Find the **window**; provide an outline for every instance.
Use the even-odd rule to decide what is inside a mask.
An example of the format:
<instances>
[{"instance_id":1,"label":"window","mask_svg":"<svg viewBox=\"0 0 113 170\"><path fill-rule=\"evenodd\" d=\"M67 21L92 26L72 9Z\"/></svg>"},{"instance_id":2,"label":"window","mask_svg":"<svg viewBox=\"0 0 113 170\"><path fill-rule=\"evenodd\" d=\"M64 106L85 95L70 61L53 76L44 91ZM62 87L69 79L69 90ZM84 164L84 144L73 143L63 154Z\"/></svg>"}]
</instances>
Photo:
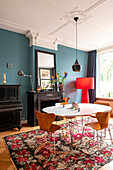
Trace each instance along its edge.
<instances>
[{"instance_id":1,"label":"window","mask_svg":"<svg viewBox=\"0 0 113 170\"><path fill-rule=\"evenodd\" d=\"M97 82L96 95L97 97L108 98L113 98L113 49L108 51L99 52L97 56Z\"/></svg>"}]
</instances>

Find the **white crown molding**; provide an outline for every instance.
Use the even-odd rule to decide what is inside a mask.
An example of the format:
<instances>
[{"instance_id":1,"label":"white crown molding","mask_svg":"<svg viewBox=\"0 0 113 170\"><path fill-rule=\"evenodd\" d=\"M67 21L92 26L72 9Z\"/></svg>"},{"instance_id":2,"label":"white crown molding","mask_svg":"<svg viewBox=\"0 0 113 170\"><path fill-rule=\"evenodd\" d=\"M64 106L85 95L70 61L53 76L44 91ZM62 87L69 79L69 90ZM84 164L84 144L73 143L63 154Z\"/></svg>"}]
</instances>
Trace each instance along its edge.
<instances>
[{"instance_id":1,"label":"white crown molding","mask_svg":"<svg viewBox=\"0 0 113 170\"><path fill-rule=\"evenodd\" d=\"M33 45L42 47L55 50L58 50L58 44L72 48L75 48L75 44L73 42L65 40L55 38L51 36L46 35L39 33L31 31L29 31L26 35L26 37L30 39L30 43L29 46L32 46ZM78 51L79 49L84 51L88 51L89 50L82 47L79 47L78 45Z\"/></svg>"},{"instance_id":2,"label":"white crown molding","mask_svg":"<svg viewBox=\"0 0 113 170\"><path fill-rule=\"evenodd\" d=\"M26 34L26 38L27 36L30 40L30 42L29 46L36 45L34 46L39 46L55 50L57 50L58 43L59 43L58 39L47 35L44 35L44 34L32 31L30 31Z\"/></svg>"},{"instance_id":3,"label":"white crown molding","mask_svg":"<svg viewBox=\"0 0 113 170\"><path fill-rule=\"evenodd\" d=\"M0 27L4 29L12 31L23 34L26 34L27 31L25 30L29 30L27 29L29 28L23 25L18 24L7 20L5 19L0 18Z\"/></svg>"},{"instance_id":4,"label":"white crown molding","mask_svg":"<svg viewBox=\"0 0 113 170\"><path fill-rule=\"evenodd\" d=\"M35 33L36 31L37 33L37 30L31 27L26 26L19 24L16 23L2 18L0 18L0 28L1 28L15 32L20 33L26 35L27 34L29 30L33 30L31 31ZM38 31L41 32L39 29Z\"/></svg>"},{"instance_id":5,"label":"white crown molding","mask_svg":"<svg viewBox=\"0 0 113 170\"><path fill-rule=\"evenodd\" d=\"M46 35L31 28L21 25L20 25L16 23L5 20L1 18L0 19L0 28L1 28L11 31L23 34L28 38L29 38L30 41L29 46L32 46L33 45L42 47L55 50L58 50L58 44L66 46L73 48L75 48L75 44L72 42L65 40L60 39L56 37L54 37L51 35ZM81 47L79 47L77 48L85 51L86 51L88 50ZM29 30L31 31L28 31Z\"/></svg>"},{"instance_id":6,"label":"white crown molding","mask_svg":"<svg viewBox=\"0 0 113 170\"><path fill-rule=\"evenodd\" d=\"M29 31L26 35L27 39L28 37L30 41L29 45L31 48L32 45L36 45L38 42L39 37L39 33L31 31Z\"/></svg>"},{"instance_id":7,"label":"white crown molding","mask_svg":"<svg viewBox=\"0 0 113 170\"><path fill-rule=\"evenodd\" d=\"M53 37L53 35L46 35L42 33L39 30L37 33L37 31L33 29L16 23L5 20L1 18L0 19L0 28L1 28L11 31L23 34L28 38L30 39L29 47L33 45L42 47L50 49L57 50L58 48L58 44L73 48L75 48L75 44L74 43L67 40L63 40L58 38L59 37ZM89 51L89 49L85 49L84 47L80 47L79 45L78 49L85 51ZM28 31L29 30L31 31Z\"/></svg>"}]
</instances>

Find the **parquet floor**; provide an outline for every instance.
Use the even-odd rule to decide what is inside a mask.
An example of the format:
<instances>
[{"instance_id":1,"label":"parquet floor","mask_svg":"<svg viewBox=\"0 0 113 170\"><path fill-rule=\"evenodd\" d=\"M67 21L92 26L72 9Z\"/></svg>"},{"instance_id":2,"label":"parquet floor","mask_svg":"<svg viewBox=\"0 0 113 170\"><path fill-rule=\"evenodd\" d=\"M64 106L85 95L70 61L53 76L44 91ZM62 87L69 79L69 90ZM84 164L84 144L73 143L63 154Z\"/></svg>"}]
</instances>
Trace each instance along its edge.
<instances>
[{"instance_id":1,"label":"parquet floor","mask_svg":"<svg viewBox=\"0 0 113 170\"><path fill-rule=\"evenodd\" d=\"M22 133L27 131L34 130L39 128L38 126L32 127L27 124L24 124L21 129L20 131L16 128L13 129L8 131L0 132L0 170L15 170L14 165L13 167L13 162L11 161L9 152L5 144L5 142L3 138L3 137L15 134ZM103 168L102 170L110 170L112 168L106 167L105 168L105 169ZM58 124L64 123L64 121L59 121ZM113 123L113 118L112 121ZM112 166L113 168L113 165Z\"/></svg>"},{"instance_id":2,"label":"parquet floor","mask_svg":"<svg viewBox=\"0 0 113 170\"><path fill-rule=\"evenodd\" d=\"M10 155L7 148L5 144L5 142L3 138L3 137L15 134L21 133L32 130L40 128L38 126L32 127L31 127L27 124L25 124L21 129L20 131L16 128L13 129L8 131L0 132L0 170L14 170L14 167L10 158Z\"/></svg>"}]
</instances>

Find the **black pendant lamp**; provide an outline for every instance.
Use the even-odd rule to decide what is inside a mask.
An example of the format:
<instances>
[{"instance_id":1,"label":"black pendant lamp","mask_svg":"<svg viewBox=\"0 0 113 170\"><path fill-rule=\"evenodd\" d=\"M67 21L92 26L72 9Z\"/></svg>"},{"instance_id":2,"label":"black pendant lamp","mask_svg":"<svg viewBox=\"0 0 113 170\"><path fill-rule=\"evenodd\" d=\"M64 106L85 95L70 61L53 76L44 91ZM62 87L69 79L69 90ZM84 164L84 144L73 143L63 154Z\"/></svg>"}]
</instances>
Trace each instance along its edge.
<instances>
[{"instance_id":1,"label":"black pendant lamp","mask_svg":"<svg viewBox=\"0 0 113 170\"><path fill-rule=\"evenodd\" d=\"M76 60L73 66L72 65L72 70L75 72L80 72L81 68L81 66L78 61L77 56L77 22L79 18L77 17L74 18L74 19L76 22Z\"/></svg>"}]
</instances>

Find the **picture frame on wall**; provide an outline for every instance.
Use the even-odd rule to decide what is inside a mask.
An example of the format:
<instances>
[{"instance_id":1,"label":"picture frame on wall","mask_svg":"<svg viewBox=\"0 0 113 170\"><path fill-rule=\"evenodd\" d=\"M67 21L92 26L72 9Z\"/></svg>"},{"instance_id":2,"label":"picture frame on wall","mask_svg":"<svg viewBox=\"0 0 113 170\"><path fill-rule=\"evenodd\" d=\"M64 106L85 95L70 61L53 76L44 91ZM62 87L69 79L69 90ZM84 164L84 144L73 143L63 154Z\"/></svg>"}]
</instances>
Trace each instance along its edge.
<instances>
[{"instance_id":1,"label":"picture frame on wall","mask_svg":"<svg viewBox=\"0 0 113 170\"><path fill-rule=\"evenodd\" d=\"M50 79L50 75L51 77L50 73L50 69L40 69L40 78L43 79Z\"/></svg>"}]
</instances>

